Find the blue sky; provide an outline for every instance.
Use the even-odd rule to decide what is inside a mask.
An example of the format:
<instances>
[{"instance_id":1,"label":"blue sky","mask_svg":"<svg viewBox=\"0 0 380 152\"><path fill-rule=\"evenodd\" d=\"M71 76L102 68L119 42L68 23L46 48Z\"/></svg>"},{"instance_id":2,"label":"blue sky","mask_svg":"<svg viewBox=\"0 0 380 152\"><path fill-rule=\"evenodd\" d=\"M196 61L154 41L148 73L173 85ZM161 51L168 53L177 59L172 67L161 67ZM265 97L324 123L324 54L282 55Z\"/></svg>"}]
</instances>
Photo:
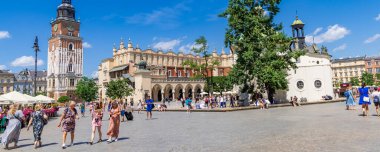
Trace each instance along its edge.
<instances>
[{"instance_id":1,"label":"blue sky","mask_svg":"<svg viewBox=\"0 0 380 152\"><path fill-rule=\"evenodd\" d=\"M210 50L216 48L220 51L224 44L224 36L227 25L225 20L216 16L227 7L228 0L167 0L163 1L151 0L72 0L77 11L77 15L81 20L81 35L88 46L84 50L84 75L91 76L96 69L101 60L112 56L112 47L114 43L119 44L121 36L127 41L130 37L134 45L138 44L143 49L150 47L156 49L160 48L165 51L169 49L188 51L195 39L202 35L208 39ZM364 2L357 0L285 0L280 5L281 11L276 18L277 23L283 23L285 32L290 35L291 31L290 25L294 20L297 12L300 19L306 24L304 29L310 43L313 36L316 43L327 46L334 58L364 55L380 55L380 17L376 19L380 12L380 1L372 0ZM61 0L12 0L2 0L0 7L0 69L9 69L16 73L24 68L33 68L31 61L34 54L32 48L34 36L39 35L41 51L39 55L39 69L47 69L47 43L50 33L50 20L56 16L56 9Z\"/></svg>"}]
</instances>

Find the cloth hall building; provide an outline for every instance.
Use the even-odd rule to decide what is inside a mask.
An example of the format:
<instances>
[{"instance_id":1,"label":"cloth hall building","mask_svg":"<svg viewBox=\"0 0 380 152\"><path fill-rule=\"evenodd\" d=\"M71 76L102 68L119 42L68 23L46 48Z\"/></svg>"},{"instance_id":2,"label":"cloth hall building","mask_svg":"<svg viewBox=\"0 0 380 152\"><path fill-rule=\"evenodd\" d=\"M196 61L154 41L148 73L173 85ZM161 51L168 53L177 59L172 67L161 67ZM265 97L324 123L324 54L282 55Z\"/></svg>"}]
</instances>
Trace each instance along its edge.
<instances>
[{"instance_id":1,"label":"cloth hall building","mask_svg":"<svg viewBox=\"0 0 380 152\"><path fill-rule=\"evenodd\" d=\"M183 62L187 60L192 60L201 63L205 62L204 58L198 55L188 54L181 52L176 53L171 50L165 52L161 50L156 51L149 48L145 50L140 49L139 46L134 47L130 39L126 47L123 40L121 41L118 49L114 45L112 58L104 59L100 64L98 68L99 94L100 99L104 101L108 99L106 95L107 84L113 80L127 78L134 84L134 94L126 99L143 100L149 95L155 102L160 101L166 98L174 99L190 97L194 98L200 95L204 90L205 84L205 80L197 80L191 79L193 72L189 67L183 66ZM218 60L221 64L212 71L208 71L208 75L219 76L227 76L232 67L234 61L234 57L231 53L226 54L223 49L220 55L214 50L210 58ZM146 65L146 69L139 69L138 66L142 64Z\"/></svg>"}]
</instances>

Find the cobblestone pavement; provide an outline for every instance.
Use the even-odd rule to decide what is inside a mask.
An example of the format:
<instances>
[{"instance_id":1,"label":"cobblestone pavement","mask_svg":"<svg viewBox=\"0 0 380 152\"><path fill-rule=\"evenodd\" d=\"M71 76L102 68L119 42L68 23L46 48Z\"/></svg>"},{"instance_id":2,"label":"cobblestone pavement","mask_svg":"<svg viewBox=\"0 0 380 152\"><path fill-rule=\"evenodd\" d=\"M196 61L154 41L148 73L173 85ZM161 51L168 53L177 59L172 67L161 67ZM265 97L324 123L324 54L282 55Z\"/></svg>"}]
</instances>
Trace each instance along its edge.
<instances>
[{"instance_id":1,"label":"cobblestone pavement","mask_svg":"<svg viewBox=\"0 0 380 152\"><path fill-rule=\"evenodd\" d=\"M345 111L344 103L333 103L329 104L313 105L299 107L295 108L291 107L287 107L265 110L255 110L221 113L195 113L189 114L181 112L154 113L154 120L145 120L145 114L140 114L134 113L135 121L121 124L120 141L109 144L105 142L91 146L87 144L90 137L90 121L89 117L81 119L77 122L75 145L64 150L61 149L61 132L56 126L58 120L51 120L44 130L42 138L44 146L38 150L34 150L32 145L33 139L32 132L27 132L23 129L20 139L19 148L10 151L44 151L50 152L63 151L77 152L75 151L97 151L102 152L111 151L174 152L184 152L191 151L200 152L213 151L218 152L222 151L231 152L247 151L264 152L295 152L346 151L379 151L380 123L380 118L373 116L364 117L360 116L360 110L352 111ZM108 121L103 121L103 132L105 135L108 124ZM372 105L371 107L371 114L375 113Z\"/></svg>"}]
</instances>

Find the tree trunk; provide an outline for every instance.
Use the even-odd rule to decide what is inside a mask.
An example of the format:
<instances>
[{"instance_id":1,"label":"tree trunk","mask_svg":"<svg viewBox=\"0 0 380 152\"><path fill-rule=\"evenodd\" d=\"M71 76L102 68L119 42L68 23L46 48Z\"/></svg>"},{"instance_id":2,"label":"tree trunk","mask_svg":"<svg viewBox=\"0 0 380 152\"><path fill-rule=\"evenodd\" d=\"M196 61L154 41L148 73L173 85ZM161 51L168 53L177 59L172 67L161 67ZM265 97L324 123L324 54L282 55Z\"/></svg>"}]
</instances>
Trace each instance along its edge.
<instances>
[{"instance_id":1,"label":"tree trunk","mask_svg":"<svg viewBox=\"0 0 380 152\"><path fill-rule=\"evenodd\" d=\"M271 103L275 103L273 102L274 98L275 89L273 89L273 88L268 86L267 89L267 93L268 99Z\"/></svg>"}]
</instances>

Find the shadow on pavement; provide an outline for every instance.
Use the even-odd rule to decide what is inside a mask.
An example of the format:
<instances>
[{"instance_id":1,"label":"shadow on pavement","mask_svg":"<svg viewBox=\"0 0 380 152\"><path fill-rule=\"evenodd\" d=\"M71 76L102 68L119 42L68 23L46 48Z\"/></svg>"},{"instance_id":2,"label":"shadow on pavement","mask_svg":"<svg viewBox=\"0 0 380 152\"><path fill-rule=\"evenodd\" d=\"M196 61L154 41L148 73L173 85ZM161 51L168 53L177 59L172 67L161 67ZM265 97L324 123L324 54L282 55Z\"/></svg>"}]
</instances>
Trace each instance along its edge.
<instances>
[{"instance_id":1,"label":"shadow on pavement","mask_svg":"<svg viewBox=\"0 0 380 152\"><path fill-rule=\"evenodd\" d=\"M16 149L30 146L33 146L35 144L23 144L25 145L20 145L15 148L14 147L10 147L10 151L12 149Z\"/></svg>"},{"instance_id":2,"label":"shadow on pavement","mask_svg":"<svg viewBox=\"0 0 380 152\"><path fill-rule=\"evenodd\" d=\"M89 144L89 142L78 142L73 144L74 146L78 145Z\"/></svg>"},{"instance_id":3,"label":"shadow on pavement","mask_svg":"<svg viewBox=\"0 0 380 152\"><path fill-rule=\"evenodd\" d=\"M127 140L130 138L128 137L124 137L122 138L118 138L118 141Z\"/></svg>"},{"instance_id":4,"label":"shadow on pavement","mask_svg":"<svg viewBox=\"0 0 380 152\"><path fill-rule=\"evenodd\" d=\"M41 148L43 147L46 147L54 145L57 145L59 143L50 143L48 144L43 144L42 143Z\"/></svg>"},{"instance_id":5,"label":"shadow on pavement","mask_svg":"<svg viewBox=\"0 0 380 152\"><path fill-rule=\"evenodd\" d=\"M27 141L32 139L21 139L17 141L20 141L18 142L23 141Z\"/></svg>"}]
</instances>

